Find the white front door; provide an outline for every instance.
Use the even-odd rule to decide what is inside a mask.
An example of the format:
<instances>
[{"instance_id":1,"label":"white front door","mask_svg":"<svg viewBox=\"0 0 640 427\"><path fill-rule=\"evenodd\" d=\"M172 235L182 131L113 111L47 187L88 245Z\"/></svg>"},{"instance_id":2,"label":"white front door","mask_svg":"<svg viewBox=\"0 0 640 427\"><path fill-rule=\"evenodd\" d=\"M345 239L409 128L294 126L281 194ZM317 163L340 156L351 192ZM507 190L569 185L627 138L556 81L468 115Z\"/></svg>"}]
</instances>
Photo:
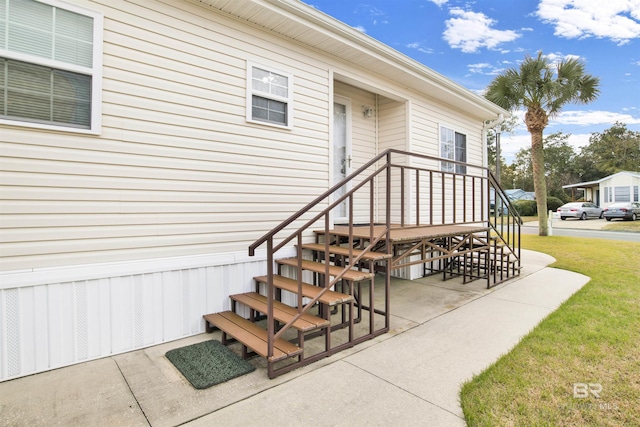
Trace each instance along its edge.
<instances>
[{"instance_id":1,"label":"white front door","mask_svg":"<svg viewBox=\"0 0 640 427\"><path fill-rule=\"evenodd\" d=\"M332 173L332 186L338 183L351 173L351 105L350 100L336 96L334 99L333 128ZM333 213L334 223L339 223L347 221L349 216L348 207L348 199L345 199L340 205L336 206ZM336 200L352 187L349 183L334 193L334 200Z\"/></svg>"}]
</instances>

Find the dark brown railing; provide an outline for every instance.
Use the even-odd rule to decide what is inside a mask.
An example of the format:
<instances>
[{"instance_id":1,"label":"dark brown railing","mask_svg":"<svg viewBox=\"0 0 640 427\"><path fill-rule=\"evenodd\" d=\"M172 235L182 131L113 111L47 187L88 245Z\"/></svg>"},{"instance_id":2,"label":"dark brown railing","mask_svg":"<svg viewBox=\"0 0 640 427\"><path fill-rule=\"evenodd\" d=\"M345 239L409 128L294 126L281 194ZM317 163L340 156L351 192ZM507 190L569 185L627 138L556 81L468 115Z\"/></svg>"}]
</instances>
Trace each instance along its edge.
<instances>
[{"instance_id":1,"label":"dark brown railing","mask_svg":"<svg viewBox=\"0 0 640 427\"><path fill-rule=\"evenodd\" d=\"M521 219L511 205L507 196L489 170L485 167L391 149L385 151L372 159L253 243L249 248L249 255L255 255L256 249L266 243L268 319L269 358L273 355L273 341L278 338L325 293L342 278L344 274L362 258L363 254L354 257L352 248L354 240L353 231L356 223L366 223L369 229L368 245L360 250L370 251L383 240L388 251L391 247L389 230L396 224L403 227L454 224L487 224L495 237L517 257L519 266L520 250L520 231ZM346 200L348 206L349 252L348 261L340 274L331 279L328 261L324 276L324 291L303 306L302 291L303 276L302 261L302 245L304 240L313 238L313 230L323 230L326 236L332 228L332 211ZM294 240L298 262L296 276L298 283L298 314L276 333L273 318L274 288L273 284L275 256L278 251L289 245ZM329 255L329 239L325 239L325 254ZM388 267L385 287L389 287L390 278ZM443 166L452 170L442 171Z\"/></svg>"}]
</instances>

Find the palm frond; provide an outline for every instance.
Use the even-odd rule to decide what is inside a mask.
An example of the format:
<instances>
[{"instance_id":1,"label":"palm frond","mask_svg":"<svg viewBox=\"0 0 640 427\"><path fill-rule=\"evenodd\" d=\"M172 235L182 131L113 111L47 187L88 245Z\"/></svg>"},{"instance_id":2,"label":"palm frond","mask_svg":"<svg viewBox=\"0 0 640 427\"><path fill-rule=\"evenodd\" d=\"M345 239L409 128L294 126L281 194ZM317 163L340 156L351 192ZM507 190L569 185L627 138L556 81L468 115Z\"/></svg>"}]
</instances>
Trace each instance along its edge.
<instances>
[{"instance_id":1,"label":"palm frond","mask_svg":"<svg viewBox=\"0 0 640 427\"><path fill-rule=\"evenodd\" d=\"M506 70L493 80L488 87L485 97L505 109L513 110L519 107L536 110L542 108L550 117L558 114L565 105L571 103L585 104L594 101L599 94L599 79L585 73L585 64L577 58L569 58L557 64L552 64L549 59L539 52L536 57L526 56L518 69L512 68Z\"/></svg>"}]
</instances>

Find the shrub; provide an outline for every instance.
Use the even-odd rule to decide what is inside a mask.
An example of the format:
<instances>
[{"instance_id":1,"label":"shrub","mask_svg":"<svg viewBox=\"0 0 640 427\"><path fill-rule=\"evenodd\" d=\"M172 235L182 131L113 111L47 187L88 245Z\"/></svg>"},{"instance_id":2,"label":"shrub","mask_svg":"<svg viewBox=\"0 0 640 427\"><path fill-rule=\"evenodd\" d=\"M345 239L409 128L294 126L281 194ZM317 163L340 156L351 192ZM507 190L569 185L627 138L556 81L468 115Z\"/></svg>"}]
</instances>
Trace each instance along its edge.
<instances>
[{"instance_id":1,"label":"shrub","mask_svg":"<svg viewBox=\"0 0 640 427\"><path fill-rule=\"evenodd\" d=\"M564 204L564 202L560 199L556 197L551 196L547 198L547 209L552 211L555 212L558 208Z\"/></svg>"},{"instance_id":2,"label":"shrub","mask_svg":"<svg viewBox=\"0 0 640 427\"><path fill-rule=\"evenodd\" d=\"M512 202L520 216L533 216L537 215L537 208L536 201L530 200L519 200Z\"/></svg>"}]
</instances>

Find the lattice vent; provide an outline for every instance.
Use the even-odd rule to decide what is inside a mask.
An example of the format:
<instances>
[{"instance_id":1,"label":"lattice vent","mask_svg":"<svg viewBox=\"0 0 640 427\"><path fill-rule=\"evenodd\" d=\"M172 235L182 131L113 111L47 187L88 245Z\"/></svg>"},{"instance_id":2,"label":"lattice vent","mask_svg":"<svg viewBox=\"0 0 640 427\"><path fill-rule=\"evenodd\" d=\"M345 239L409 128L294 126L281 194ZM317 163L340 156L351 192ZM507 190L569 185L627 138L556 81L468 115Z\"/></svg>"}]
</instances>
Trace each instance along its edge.
<instances>
[{"instance_id":1,"label":"lattice vent","mask_svg":"<svg viewBox=\"0 0 640 427\"><path fill-rule=\"evenodd\" d=\"M134 345L136 348L144 346L144 286L143 288L144 281L144 277L142 274L133 276L134 308Z\"/></svg>"},{"instance_id":2,"label":"lattice vent","mask_svg":"<svg viewBox=\"0 0 640 427\"><path fill-rule=\"evenodd\" d=\"M74 282L75 313L76 331L76 342L77 360L86 360L88 357L88 316L87 285L85 281L81 281L79 282Z\"/></svg>"},{"instance_id":3,"label":"lattice vent","mask_svg":"<svg viewBox=\"0 0 640 427\"><path fill-rule=\"evenodd\" d=\"M6 291L6 307L7 343L7 373L9 377L15 376L21 373L20 335L20 317L19 296L18 289L10 289Z\"/></svg>"}]
</instances>

